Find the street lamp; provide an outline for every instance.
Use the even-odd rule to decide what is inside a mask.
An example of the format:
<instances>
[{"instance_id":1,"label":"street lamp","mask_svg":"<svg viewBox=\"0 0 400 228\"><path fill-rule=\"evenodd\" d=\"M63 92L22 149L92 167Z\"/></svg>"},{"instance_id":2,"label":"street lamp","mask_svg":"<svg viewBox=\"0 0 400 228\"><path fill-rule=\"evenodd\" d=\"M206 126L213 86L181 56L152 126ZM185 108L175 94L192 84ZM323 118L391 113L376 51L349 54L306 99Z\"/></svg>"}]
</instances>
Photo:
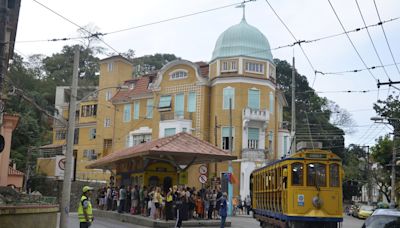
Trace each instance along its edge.
<instances>
[{"instance_id":1,"label":"street lamp","mask_svg":"<svg viewBox=\"0 0 400 228\"><path fill-rule=\"evenodd\" d=\"M391 193L390 204L390 208L395 208L395 199L396 179L396 147L395 143L396 137L396 127L393 126L393 144L392 157L392 161L390 165L392 166L391 169ZM389 122L396 122L400 121L400 118L396 118L376 117L372 117L371 120L376 122L377 123L388 124L392 124ZM385 120L390 121L388 122L382 122Z\"/></svg>"}]
</instances>

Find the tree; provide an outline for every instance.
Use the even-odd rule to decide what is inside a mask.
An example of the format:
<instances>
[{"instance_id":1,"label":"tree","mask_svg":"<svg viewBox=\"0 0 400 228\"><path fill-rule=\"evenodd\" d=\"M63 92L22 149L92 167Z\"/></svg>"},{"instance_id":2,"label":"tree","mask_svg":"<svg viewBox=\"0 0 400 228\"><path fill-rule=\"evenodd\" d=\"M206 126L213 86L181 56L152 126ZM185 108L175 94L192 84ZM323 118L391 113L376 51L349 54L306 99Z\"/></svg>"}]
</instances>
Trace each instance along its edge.
<instances>
[{"instance_id":1,"label":"tree","mask_svg":"<svg viewBox=\"0 0 400 228\"><path fill-rule=\"evenodd\" d=\"M393 141L387 136L384 137L380 137L377 141L375 145L371 148L373 161L378 164L377 168L372 171L372 176L376 183L380 192L387 198L388 202L390 202L390 190L389 186L391 186L391 177L390 179L391 171L391 166L386 166L391 163L393 147ZM396 176L400 175L400 174L397 170ZM395 192L398 192L399 188L398 186ZM399 143L396 139L396 143Z\"/></svg>"},{"instance_id":2,"label":"tree","mask_svg":"<svg viewBox=\"0 0 400 228\"><path fill-rule=\"evenodd\" d=\"M344 131L330 122L333 112L331 109L333 103L327 99L319 96L317 94L309 85L306 77L296 72L296 120L296 133L297 141L319 141L323 143L323 147L331 150L341 157L343 157L344 145ZM291 89L292 67L288 62L275 59L277 75L277 82L279 86L284 92L286 98L289 104L288 108L284 109L284 120L290 121L291 117L291 113L290 109L291 105ZM336 112L338 107L336 104Z\"/></svg>"},{"instance_id":3,"label":"tree","mask_svg":"<svg viewBox=\"0 0 400 228\"><path fill-rule=\"evenodd\" d=\"M343 181L343 197L347 200L351 200L353 196L361 196L361 188L368 180L366 169L366 155L365 150L361 147L357 145L351 144L345 150L343 161L343 167L345 174Z\"/></svg>"}]
</instances>

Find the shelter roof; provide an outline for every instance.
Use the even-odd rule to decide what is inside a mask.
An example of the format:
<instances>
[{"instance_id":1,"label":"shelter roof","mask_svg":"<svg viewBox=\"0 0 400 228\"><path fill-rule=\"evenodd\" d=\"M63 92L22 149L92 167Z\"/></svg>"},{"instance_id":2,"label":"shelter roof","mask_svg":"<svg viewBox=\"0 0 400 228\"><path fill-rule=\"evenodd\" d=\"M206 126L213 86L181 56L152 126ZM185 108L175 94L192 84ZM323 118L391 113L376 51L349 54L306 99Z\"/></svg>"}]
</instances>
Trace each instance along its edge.
<instances>
[{"instance_id":1,"label":"shelter roof","mask_svg":"<svg viewBox=\"0 0 400 228\"><path fill-rule=\"evenodd\" d=\"M232 160L236 159L236 157L229 154L225 151L203 140L197 138L188 133L182 132L175 135L154 140L115 152L97 160L87 166L89 168L103 168L113 166L116 162L137 157L159 160L166 160L174 163L177 165L187 165Z\"/></svg>"}]
</instances>

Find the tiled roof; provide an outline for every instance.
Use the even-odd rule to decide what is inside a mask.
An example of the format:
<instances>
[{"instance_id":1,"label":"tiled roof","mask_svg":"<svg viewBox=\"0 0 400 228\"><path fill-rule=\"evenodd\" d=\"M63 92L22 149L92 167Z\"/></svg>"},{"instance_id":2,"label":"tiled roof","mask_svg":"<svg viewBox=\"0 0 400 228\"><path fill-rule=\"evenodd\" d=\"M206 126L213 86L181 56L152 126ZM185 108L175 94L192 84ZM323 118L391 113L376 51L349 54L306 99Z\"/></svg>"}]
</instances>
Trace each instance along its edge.
<instances>
[{"instance_id":1,"label":"tiled roof","mask_svg":"<svg viewBox=\"0 0 400 228\"><path fill-rule=\"evenodd\" d=\"M208 78L209 74L209 64L205 62L199 61L201 62L195 62L195 64L197 64L200 68L201 76L207 78Z\"/></svg>"},{"instance_id":2,"label":"tiled roof","mask_svg":"<svg viewBox=\"0 0 400 228\"><path fill-rule=\"evenodd\" d=\"M225 161L226 160L232 160L236 159L236 156L229 155L227 152L213 145L206 141L198 139L190 134L182 132L175 135L158 139L145 143L141 144L112 153L91 163L87 168L99 168L112 165L119 161L135 157L151 156L154 157L160 156L161 157L169 157L173 159L173 161L179 165L186 165L192 162L194 164Z\"/></svg>"},{"instance_id":3,"label":"tiled roof","mask_svg":"<svg viewBox=\"0 0 400 228\"><path fill-rule=\"evenodd\" d=\"M149 93L152 91L148 89L150 81L153 77L151 75L147 75L141 77L137 79L133 79L125 82L125 85L130 85L128 84L134 83L135 84L133 89L129 89L123 90L118 91L111 100L113 101L111 102L118 102L125 101L134 96L137 95Z\"/></svg>"},{"instance_id":4,"label":"tiled roof","mask_svg":"<svg viewBox=\"0 0 400 228\"><path fill-rule=\"evenodd\" d=\"M24 176L25 175L24 173L13 168L9 166L8 173L8 175L20 176Z\"/></svg>"}]
</instances>

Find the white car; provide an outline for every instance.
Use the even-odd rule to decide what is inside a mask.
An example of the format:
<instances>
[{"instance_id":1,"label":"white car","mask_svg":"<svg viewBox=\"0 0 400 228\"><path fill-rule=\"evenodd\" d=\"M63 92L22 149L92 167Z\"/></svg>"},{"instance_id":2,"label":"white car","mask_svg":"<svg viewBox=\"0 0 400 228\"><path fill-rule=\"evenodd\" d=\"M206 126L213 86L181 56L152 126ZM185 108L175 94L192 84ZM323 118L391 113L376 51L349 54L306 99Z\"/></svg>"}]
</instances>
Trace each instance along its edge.
<instances>
[{"instance_id":1,"label":"white car","mask_svg":"<svg viewBox=\"0 0 400 228\"><path fill-rule=\"evenodd\" d=\"M400 210L394 209L378 209L373 212L373 213L365 222L362 227L363 228L399 228L400 226Z\"/></svg>"}]
</instances>

